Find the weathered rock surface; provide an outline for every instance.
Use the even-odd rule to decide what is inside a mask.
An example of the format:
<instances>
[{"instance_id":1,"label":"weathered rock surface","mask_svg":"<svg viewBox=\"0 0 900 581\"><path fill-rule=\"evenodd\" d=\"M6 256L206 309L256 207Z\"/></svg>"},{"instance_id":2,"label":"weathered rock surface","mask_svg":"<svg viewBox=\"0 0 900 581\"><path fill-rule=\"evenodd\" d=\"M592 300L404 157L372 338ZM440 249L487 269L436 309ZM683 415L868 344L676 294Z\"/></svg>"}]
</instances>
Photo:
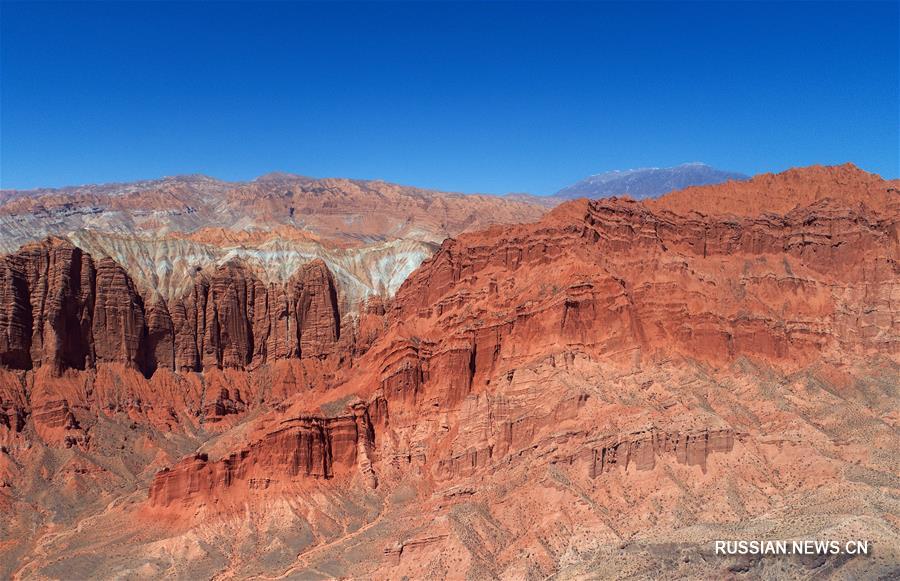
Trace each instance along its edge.
<instances>
[{"instance_id":1,"label":"weathered rock surface","mask_svg":"<svg viewBox=\"0 0 900 581\"><path fill-rule=\"evenodd\" d=\"M850 352L893 354L899 350L900 327L892 314L891 297L898 293L898 212L875 213L868 207L847 208L826 200L781 216L740 219L698 215L685 218L626 200L567 203L536 225L489 231L448 241L437 254L403 284L394 303L396 319L426 318L444 330L467 328L479 354L496 350L496 336L509 335L519 351L546 348L536 337L555 337L609 353L634 348L670 350L719 363L748 355L802 364L824 356L839 358ZM528 271L553 273L534 276Z\"/></svg>"},{"instance_id":2,"label":"weathered rock surface","mask_svg":"<svg viewBox=\"0 0 900 581\"><path fill-rule=\"evenodd\" d=\"M382 242L347 242L303 236L303 231L295 228L281 227L271 231L233 232L220 229L202 229L189 234L177 233L159 235L108 233L94 229L68 233L66 238L96 259L109 257L124 266L138 288L149 291L166 301L177 300L192 291L199 270L210 276L218 268L237 261L264 283L286 284L305 265L317 259L324 261L336 280L342 313L355 312L361 303L373 296L391 297L407 275L435 251L438 245L432 242L409 239L392 239Z\"/></svg>"},{"instance_id":3,"label":"weathered rock surface","mask_svg":"<svg viewBox=\"0 0 900 581\"><path fill-rule=\"evenodd\" d=\"M439 192L380 182L337 179L319 180L287 174L271 174L250 182L225 182L203 176L184 176L124 184L91 185L72 188L0 192L0 252L16 252L21 245L54 236L66 238L96 259L112 258L127 271L136 287L159 294L166 301L177 300L191 291L197 269L212 271L237 258L264 283L286 283L303 265L321 258L338 281L342 313L355 312L361 302L372 296L391 296L404 279L447 237L491 224L530 221L539 218L553 202L534 197L514 198Z\"/></svg>"},{"instance_id":4,"label":"weathered rock surface","mask_svg":"<svg viewBox=\"0 0 900 581\"><path fill-rule=\"evenodd\" d=\"M778 174L762 174L745 181L733 181L711 188L691 187L672 193L657 200L647 201L650 207L668 210L679 214L698 213L730 214L751 217L763 214L786 214L797 208L807 207L826 199L835 200L844 207L865 206L876 212L897 212L897 193L900 189L900 180L882 180L879 176L865 172L851 163L838 166L813 166L802 168L794 168Z\"/></svg>"},{"instance_id":5,"label":"weathered rock surface","mask_svg":"<svg viewBox=\"0 0 900 581\"><path fill-rule=\"evenodd\" d=\"M651 431L647 433L631 435L625 438L620 438L594 451L591 472L592 478L612 469L619 468L627 471L631 468L639 471L652 470L655 466L658 457L662 455L673 455L678 463L701 467L705 471L709 455L718 452L732 452L734 445L735 434L732 429L710 431L706 430L698 433L674 434Z\"/></svg>"},{"instance_id":6,"label":"weathered rock surface","mask_svg":"<svg viewBox=\"0 0 900 581\"><path fill-rule=\"evenodd\" d=\"M223 235L240 235L241 231L266 232L283 225L303 233L307 239L335 239L343 241L409 239L439 242L449 235L495 223L514 223L537 219L545 211L541 201L434 191L377 181L338 179L316 179L288 174L269 174L248 182L227 182L204 176L178 176L132 183L95 185L19 192L4 190L0 196L0 226L6 234L0 242L0 249L10 252L26 242L86 228L121 234L146 233L192 232L207 228L224 229Z\"/></svg>"},{"instance_id":7,"label":"weathered rock surface","mask_svg":"<svg viewBox=\"0 0 900 581\"><path fill-rule=\"evenodd\" d=\"M798 170L746 182L773 194L771 208L733 184L694 190L692 211L683 209L680 192L648 204L616 199L565 203L536 223L471 232L449 240L402 284L393 300L371 299L352 317L341 317L339 280L323 262L310 262L288 281L275 283L238 260L195 273L190 289L175 300L140 291L111 261L94 259L57 239L24 248L0 264L0 508L5 514L0 574L20 577L172 575L482 578L582 577L727 576L740 569L756 575L809 575L802 561L740 563L711 553L714 538L865 538L877 543L880 558L825 558L814 572L852 577L891 577L900 563L896 526L900 481L896 478L900 328L900 251L896 184L845 167Z\"/></svg>"},{"instance_id":8,"label":"weathered rock surface","mask_svg":"<svg viewBox=\"0 0 900 581\"><path fill-rule=\"evenodd\" d=\"M93 352L91 342L91 317L94 307L96 274L93 261L78 249L59 239L49 239L46 243L28 245L15 255L4 257L0 280L3 295L2 312L0 319L0 358L6 366L27 369L44 364L60 371L66 368L83 369L93 363Z\"/></svg>"},{"instance_id":9,"label":"weathered rock surface","mask_svg":"<svg viewBox=\"0 0 900 581\"><path fill-rule=\"evenodd\" d=\"M247 447L216 461L211 461L207 453L199 453L180 462L171 469L165 469L156 475L150 488L148 503L150 508L170 508L173 503L189 504L210 501L227 505L225 499L231 499L233 504L241 504L248 489L265 490L272 494L290 492L292 484L303 484L306 479L327 479L346 475L358 465L360 472L372 477L371 467L365 464L374 442L374 433L366 406L357 406L352 413L335 417L299 416L282 421L279 428ZM369 484L374 487L377 483L373 478Z\"/></svg>"},{"instance_id":10,"label":"weathered rock surface","mask_svg":"<svg viewBox=\"0 0 900 581\"><path fill-rule=\"evenodd\" d=\"M2 258L0 286L3 290L2 316L0 320L0 359L8 368L26 370L46 365L59 375L68 369L87 369L101 363L122 363L142 370L148 376L159 368L191 372L212 368L249 368L279 359L328 356L340 337L340 316L335 281L322 261L314 261L302 267L286 285L263 284L250 271L238 264L224 265L209 276L198 274L191 294L168 305L158 296L145 301L123 268L107 257L97 262L63 239L49 239Z\"/></svg>"},{"instance_id":11,"label":"weathered rock surface","mask_svg":"<svg viewBox=\"0 0 900 581\"><path fill-rule=\"evenodd\" d=\"M147 336L148 328L145 318L143 301L135 290L132 282L123 268L107 257L97 263L94 284L96 296L92 317L92 344L96 362L119 362L136 364L142 360L143 350L150 348ZM155 368L158 362L154 361L150 364Z\"/></svg>"}]
</instances>

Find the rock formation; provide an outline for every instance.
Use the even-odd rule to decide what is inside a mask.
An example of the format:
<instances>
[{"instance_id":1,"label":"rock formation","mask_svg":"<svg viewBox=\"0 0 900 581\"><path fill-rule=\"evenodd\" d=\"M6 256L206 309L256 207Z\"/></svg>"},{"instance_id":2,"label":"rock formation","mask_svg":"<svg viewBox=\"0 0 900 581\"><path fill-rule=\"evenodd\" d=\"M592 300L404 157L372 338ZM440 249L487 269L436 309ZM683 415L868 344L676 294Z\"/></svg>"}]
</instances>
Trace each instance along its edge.
<instances>
[{"instance_id":1,"label":"rock formation","mask_svg":"<svg viewBox=\"0 0 900 581\"><path fill-rule=\"evenodd\" d=\"M688 575L725 576L737 566L762 576L773 572L768 562L739 563L710 553L711 540L725 537L868 538L884 551L881 559L827 558L814 564L817 574L888 577L900 560L890 514L897 513L897 379L900 375L900 261L898 185L850 167L804 169L716 186L678 192L650 203L615 199L563 203L535 223L493 227L448 238L391 296L373 296L350 314L342 309L340 278L323 259L306 261L286 280L270 279L239 257L194 272L178 297L147 287L109 257L97 258L58 238L30 244L0 260L0 508L5 514L0 575L21 577L171 575L529 578L594 576L601 564L621 576ZM810 572L803 560L777 564L800 577ZM772 192L771 198L746 199L755 192Z\"/></svg>"},{"instance_id":2,"label":"rock formation","mask_svg":"<svg viewBox=\"0 0 900 581\"><path fill-rule=\"evenodd\" d=\"M591 477L595 478L607 471L617 468L625 470L632 468L639 471L652 470L655 466L657 457L664 454L672 455L678 463L701 467L705 472L708 458L711 453L733 451L735 435L733 431L728 429L712 431L706 430L699 433L689 434L672 434L655 431L645 434L637 434L623 439L619 439L593 451L593 459L591 467Z\"/></svg>"},{"instance_id":3,"label":"rock formation","mask_svg":"<svg viewBox=\"0 0 900 581\"><path fill-rule=\"evenodd\" d=\"M199 453L183 460L171 469L166 468L156 475L149 489L148 506L168 508L174 503L189 504L198 500L214 498L217 502L229 497L241 502L247 489L281 488L277 492L285 493L284 485L293 482L303 483L305 479L329 479L346 474L359 464L359 470L369 476L373 474L370 467L365 465L367 454L373 444L373 432L366 407L358 406L349 414L333 417L301 416L284 421L277 430L268 434L262 439L217 461L211 462L207 454ZM369 484L374 487L378 482L370 479Z\"/></svg>"},{"instance_id":4,"label":"rock formation","mask_svg":"<svg viewBox=\"0 0 900 581\"><path fill-rule=\"evenodd\" d=\"M93 261L80 250L60 239L49 239L46 243L29 245L16 254L3 259L0 286L3 290L2 319L2 349L0 359L10 367L24 369L45 365L59 372L66 368L83 369L93 363L93 351L91 343L91 317L95 303L96 275Z\"/></svg>"},{"instance_id":5,"label":"rock formation","mask_svg":"<svg viewBox=\"0 0 900 581\"><path fill-rule=\"evenodd\" d=\"M405 239L439 242L449 235L495 223L513 223L537 219L545 210L540 201L433 191L377 181L337 179L316 179L288 174L269 174L248 182L227 182L204 176L180 176L127 184L111 184L27 191L3 191L0 197L0 225L6 234L0 242L0 250L12 251L25 242L42 239L49 234L64 234L100 223L103 231L117 234L140 233L159 235L169 232L194 233L213 228L226 237L256 236L274 230L289 231L308 240L324 239L344 241Z\"/></svg>"},{"instance_id":6,"label":"rock formation","mask_svg":"<svg viewBox=\"0 0 900 581\"><path fill-rule=\"evenodd\" d=\"M203 176L183 176L125 184L110 184L58 189L0 192L0 252L15 252L23 244L59 235L95 258L112 258L127 271L136 287L153 290L167 301L179 299L191 290L196 270L211 270L237 259L265 283L287 283L300 267L314 259L322 259L337 280L342 313L355 312L360 303L374 295L386 297L447 237L490 224L530 221L539 218L553 202L534 197L504 197L448 193L401 186L384 182L335 179L318 180L287 174L270 174L249 182L225 182Z\"/></svg>"},{"instance_id":7,"label":"rock formation","mask_svg":"<svg viewBox=\"0 0 900 581\"><path fill-rule=\"evenodd\" d=\"M120 363L143 370L148 376L160 368L183 371L198 371L211 368L249 368L279 359L328 356L340 336L340 316L334 280L323 261L314 261L302 267L286 285L264 284L241 265L228 264L208 276L198 275L191 294L169 305L160 297L146 303L123 268L107 257L98 262L62 239L49 239L2 258L0 281L3 291L0 358L8 368L25 370L46 366L60 376L66 369L86 369L105 362Z\"/></svg>"}]
</instances>

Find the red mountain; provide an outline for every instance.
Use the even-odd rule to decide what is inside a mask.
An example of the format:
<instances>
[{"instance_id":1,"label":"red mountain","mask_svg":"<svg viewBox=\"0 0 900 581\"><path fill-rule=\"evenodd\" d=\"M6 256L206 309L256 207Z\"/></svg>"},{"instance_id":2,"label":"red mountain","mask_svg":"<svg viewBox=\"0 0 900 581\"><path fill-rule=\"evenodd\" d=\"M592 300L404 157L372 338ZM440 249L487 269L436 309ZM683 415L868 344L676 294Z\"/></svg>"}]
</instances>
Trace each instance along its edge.
<instances>
[{"instance_id":1,"label":"red mountain","mask_svg":"<svg viewBox=\"0 0 900 581\"><path fill-rule=\"evenodd\" d=\"M342 312L338 279L324 262L310 262L287 281L264 280L239 259L193 275L189 290L177 298L144 292L123 267L55 238L27 246L0 261L0 508L4 513L0 575L21 577L166 576L447 578L618 577L838 574L847 577L889 576L900 562L897 397L900 362L900 258L898 185L852 167L810 168L677 192L648 203L617 199L567 202L533 223L493 227L452 237L405 280L393 297L372 299L357 313ZM876 545L878 558L830 556L817 560L715 556L714 539L767 538L865 538Z\"/></svg>"}]
</instances>

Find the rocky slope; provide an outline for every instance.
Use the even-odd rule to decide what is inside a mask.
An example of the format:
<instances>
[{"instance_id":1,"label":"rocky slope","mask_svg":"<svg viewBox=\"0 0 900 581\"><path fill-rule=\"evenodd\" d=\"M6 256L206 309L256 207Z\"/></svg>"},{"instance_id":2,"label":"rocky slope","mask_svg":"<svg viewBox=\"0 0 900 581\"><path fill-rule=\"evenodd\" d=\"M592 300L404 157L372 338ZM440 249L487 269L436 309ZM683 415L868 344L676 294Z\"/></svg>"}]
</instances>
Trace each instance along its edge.
<instances>
[{"instance_id":1,"label":"rocky slope","mask_svg":"<svg viewBox=\"0 0 900 581\"><path fill-rule=\"evenodd\" d=\"M891 577L900 571L897 459L900 260L898 186L851 167L809 168L690 192L705 203L684 209L681 192L651 203L614 199L565 203L534 223L490 228L449 239L401 284L393 299L372 299L354 316L345 316L327 263L311 262L286 282L264 281L240 261L195 274L188 294L175 300L144 292L114 260L92 256L61 239L32 244L4 258L0 278L0 508L3 512L0 574L17 578L147 576L270 578L374 577L493 578L704 576ZM863 538L875 544L871 557L765 558L715 556L713 539ZM772 194L766 211L743 210L750 187Z\"/></svg>"},{"instance_id":2,"label":"rocky slope","mask_svg":"<svg viewBox=\"0 0 900 581\"><path fill-rule=\"evenodd\" d=\"M877 212L895 213L897 206L897 194L900 189L900 180L884 181L879 176L862 171L851 163L838 166L814 166L789 170L779 174L762 174L746 181L731 181L716 188L687 188L667 196L662 199L648 202L650 206L684 214L699 210L698 199L714 208L716 212L749 217L767 213L776 214L785 214L796 208L808 206L823 200L836 200L840 205L857 208L862 206Z\"/></svg>"},{"instance_id":3,"label":"rocky slope","mask_svg":"<svg viewBox=\"0 0 900 581\"><path fill-rule=\"evenodd\" d=\"M146 238L82 230L70 233L66 238L93 256L111 258L126 267L135 284L166 301L179 298L191 290L198 270L210 273L230 262L239 262L264 283L284 284L304 265L316 260L324 261L336 280L340 301L345 312L355 311L361 302L372 296L391 297L408 274L436 250L437 244L415 240L398 239L364 245L345 245L313 238L299 230L284 228L270 233L205 229L187 234L180 233L160 238Z\"/></svg>"},{"instance_id":4,"label":"rocky slope","mask_svg":"<svg viewBox=\"0 0 900 581\"><path fill-rule=\"evenodd\" d=\"M15 252L21 245L51 236L64 237L97 259L109 257L123 266L141 291L157 293L165 300L178 299L191 288L196 269L212 270L236 258L248 265L263 282L286 283L301 265L323 259L338 281L339 299L346 312L354 312L367 296L391 296L402 281L447 237L490 224L530 221L539 218L548 207L534 199L454 194L394 185L385 182L306 178L289 174L270 174L249 182L226 182L203 176L184 176L132 183L27 191L4 191L0 197L0 252Z\"/></svg>"},{"instance_id":5,"label":"rocky slope","mask_svg":"<svg viewBox=\"0 0 900 581\"><path fill-rule=\"evenodd\" d=\"M323 238L347 241L382 241L399 238L436 242L465 230L493 223L512 223L536 219L543 213L536 205L501 197L438 192L382 182L340 179L315 179L289 174L268 174L249 182L226 182L203 176L180 176L142 182L20 192L4 191L0 208L0 225L5 233L2 250L13 251L23 243L82 229L131 235L139 232L156 235L178 232L191 232L206 227L217 227L232 231L251 230L268 231L279 225L296 228Z\"/></svg>"}]
</instances>

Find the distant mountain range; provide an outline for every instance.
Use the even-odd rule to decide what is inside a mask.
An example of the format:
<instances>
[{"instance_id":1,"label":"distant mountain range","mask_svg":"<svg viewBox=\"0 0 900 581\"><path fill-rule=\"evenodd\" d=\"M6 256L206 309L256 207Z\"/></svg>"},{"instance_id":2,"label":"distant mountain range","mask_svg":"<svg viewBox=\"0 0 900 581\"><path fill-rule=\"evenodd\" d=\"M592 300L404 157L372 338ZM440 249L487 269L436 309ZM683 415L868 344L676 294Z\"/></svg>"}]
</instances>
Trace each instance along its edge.
<instances>
[{"instance_id":1,"label":"distant mountain range","mask_svg":"<svg viewBox=\"0 0 900 581\"><path fill-rule=\"evenodd\" d=\"M334 178L318 179L285 173L270 173L249 181L231 182L201 175L183 175L125 183L98 184L30 190L0 190L0 254L17 251L24 244L58 236L98 259L112 258L125 269L134 284L163 299L182 296L193 288L196 277L238 259L262 280L284 282L317 257L323 260L336 280L344 313L355 308L371 295L392 295L410 272L433 253L445 239L493 224L529 223L537 220L560 199L469 195L421 189L383 182ZM0 426L2 430L4 395L0 384ZM0 462L0 484L4 476Z\"/></svg>"},{"instance_id":2,"label":"distant mountain range","mask_svg":"<svg viewBox=\"0 0 900 581\"><path fill-rule=\"evenodd\" d=\"M691 186L717 184L731 180L746 180L749 176L739 173L720 170L702 163L688 163L667 168L647 168L611 171L594 175L560 190L554 197L566 199L585 198L602 198L623 195L627 195L635 199L655 198L670 192Z\"/></svg>"}]
</instances>

